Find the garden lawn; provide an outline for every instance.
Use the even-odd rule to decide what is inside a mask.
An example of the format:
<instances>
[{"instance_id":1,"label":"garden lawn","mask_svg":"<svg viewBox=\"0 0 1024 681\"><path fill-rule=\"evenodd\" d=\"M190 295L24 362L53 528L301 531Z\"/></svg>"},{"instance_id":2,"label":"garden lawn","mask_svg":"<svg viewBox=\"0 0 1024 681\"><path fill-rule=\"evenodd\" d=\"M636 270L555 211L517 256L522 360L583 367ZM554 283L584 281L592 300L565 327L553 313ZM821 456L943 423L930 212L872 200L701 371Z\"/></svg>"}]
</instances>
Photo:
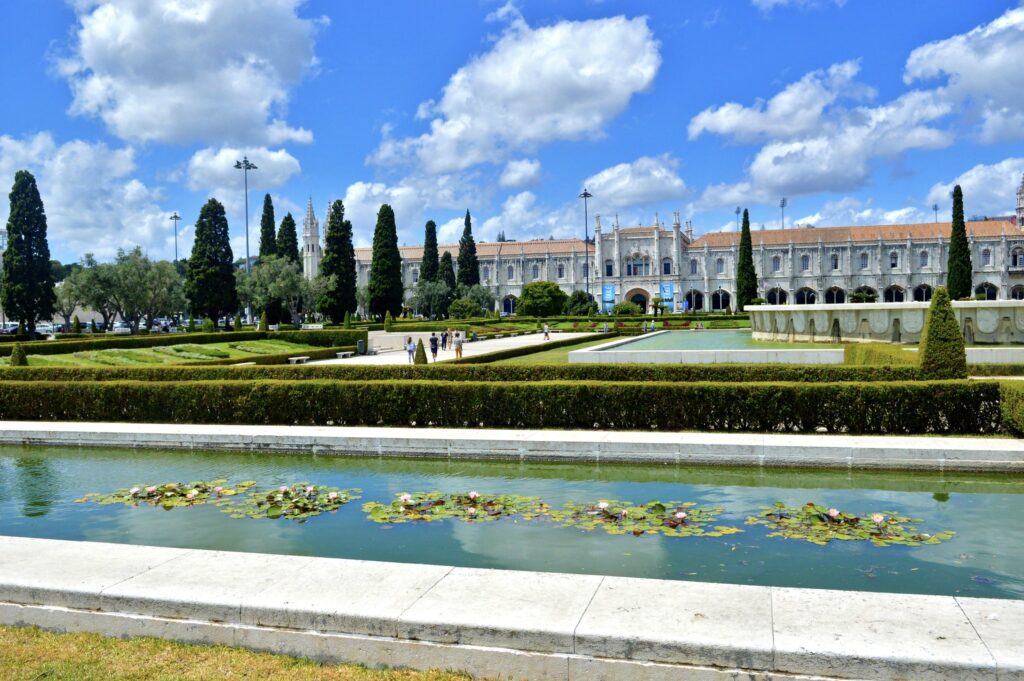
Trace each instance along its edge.
<instances>
[{"instance_id":1,"label":"garden lawn","mask_svg":"<svg viewBox=\"0 0 1024 681\"><path fill-rule=\"evenodd\" d=\"M357 666L320 664L312 661L222 646L187 645L153 638L118 639L83 633L61 634L30 628L0 627L0 678L16 680L119 681L186 681L212 679L286 679L293 681L470 681L466 675L438 671L424 672L388 670L372 670Z\"/></svg>"},{"instance_id":2,"label":"garden lawn","mask_svg":"<svg viewBox=\"0 0 1024 681\"><path fill-rule=\"evenodd\" d=\"M601 338L597 340L577 344L570 346L548 350L543 350L535 353L488 363L495 365L525 365L548 364L568 364L568 352L608 343L618 339ZM562 336L554 335L552 340L564 340ZM537 348L543 348L540 344Z\"/></svg>"},{"instance_id":3,"label":"garden lawn","mask_svg":"<svg viewBox=\"0 0 1024 681\"><path fill-rule=\"evenodd\" d=\"M261 355L284 353L300 353L321 348L314 346L275 340L251 340L204 344L185 343L147 348L98 350L54 355L28 355L29 366L88 367L116 366L120 367L168 365L226 359L237 359L242 362ZM7 365L10 358L1 358L0 365Z\"/></svg>"}]
</instances>

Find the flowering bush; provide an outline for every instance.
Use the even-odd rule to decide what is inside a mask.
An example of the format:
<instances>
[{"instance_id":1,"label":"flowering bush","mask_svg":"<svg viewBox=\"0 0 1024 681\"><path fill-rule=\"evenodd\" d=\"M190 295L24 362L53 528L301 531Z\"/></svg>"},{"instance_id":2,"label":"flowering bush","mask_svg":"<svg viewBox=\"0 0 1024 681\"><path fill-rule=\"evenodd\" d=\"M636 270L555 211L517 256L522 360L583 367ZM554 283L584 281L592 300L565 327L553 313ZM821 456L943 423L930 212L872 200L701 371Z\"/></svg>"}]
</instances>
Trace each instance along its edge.
<instances>
[{"instance_id":1,"label":"flowering bush","mask_svg":"<svg viewBox=\"0 0 1024 681\"><path fill-rule=\"evenodd\" d=\"M637 536L644 534L662 534L668 536L699 536L716 537L743 532L739 528L724 526L709 526L722 512L722 508L698 508L694 502L669 502L651 501L641 505L633 505L629 502L604 500L596 503L586 504L567 504L563 510L552 512L550 517L564 527L575 527L588 531L600 527L610 534L630 534Z\"/></svg>"},{"instance_id":2,"label":"flowering bush","mask_svg":"<svg viewBox=\"0 0 1024 681\"><path fill-rule=\"evenodd\" d=\"M770 507L762 507L762 514L747 518L747 524L767 525L773 531L766 536L801 540L822 546L833 540L871 541L873 545L882 547L892 545L919 546L923 544L937 544L955 536L955 532L945 531L930 534L921 532L916 525L922 521L889 512L877 512L861 516L809 502L800 508L787 507L781 501Z\"/></svg>"}]
</instances>

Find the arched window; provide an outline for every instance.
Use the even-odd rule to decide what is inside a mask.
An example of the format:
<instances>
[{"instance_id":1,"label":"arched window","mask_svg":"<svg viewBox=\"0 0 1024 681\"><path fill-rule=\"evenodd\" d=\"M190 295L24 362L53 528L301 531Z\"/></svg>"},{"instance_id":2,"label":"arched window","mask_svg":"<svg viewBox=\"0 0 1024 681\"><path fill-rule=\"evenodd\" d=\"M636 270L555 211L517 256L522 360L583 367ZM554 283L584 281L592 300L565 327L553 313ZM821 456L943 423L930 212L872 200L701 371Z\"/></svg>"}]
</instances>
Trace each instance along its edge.
<instances>
[{"instance_id":1,"label":"arched window","mask_svg":"<svg viewBox=\"0 0 1024 681\"><path fill-rule=\"evenodd\" d=\"M613 260L609 259L605 261L605 276L610 277L614 276L613 273Z\"/></svg>"},{"instance_id":2,"label":"arched window","mask_svg":"<svg viewBox=\"0 0 1024 681\"><path fill-rule=\"evenodd\" d=\"M662 264L662 275L672 275L672 266L671 259L665 257Z\"/></svg>"},{"instance_id":3,"label":"arched window","mask_svg":"<svg viewBox=\"0 0 1024 681\"><path fill-rule=\"evenodd\" d=\"M650 276L650 262L649 258L636 255L626 257L626 276Z\"/></svg>"},{"instance_id":4,"label":"arched window","mask_svg":"<svg viewBox=\"0 0 1024 681\"><path fill-rule=\"evenodd\" d=\"M836 287L832 287L825 292L825 304L843 304L846 300L845 292L842 288Z\"/></svg>"},{"instance_id":5,"label":"arched window","mask_svg":"<svg viewBox=\"0 0 1024 681\"><path fill-rule=\"evenodd\" d=\"M933 291L932 287L926 284L921 284L913 289L913 298L915 302L928 302L931 300Z\"/></svg>"},{"instance_id":6,"label":"arched window","mask_svg":"<svg viewBox=\"0 0 1024 681\"><path fill-rule=\"evenodd\" d=\"M719 257L716 261L716 274L724 274L724 259ZM715 309L714 307L711 309Z\"/></svg>"},{"instance_id":7,"label":"arched window","mask_svg":"<svg viewBox=\"0 0 1024 681\"><path fill-rule=\"evenodd\" d=\"M775 274L781 271L781 257L777 255L772 258L772 270Z\"/></svg>"},{"instance_id":8,"label":"arched window","mask_svg":"<svg viewBox=\"0 0 1024 681\"><path fill-rule=\"evenodd\" d=\"M514 270L514 266L508 265L506 273L506 279L509 281L513 280L515 272Z\"/></svg>"},{"instance_id":9,"label":"arched window","mask_svg":"<svg viewBox=\"0 0 1024 681\"><path fill-rule=\"evenodd\" d=\"M800 257L800 265L801 271L805 271L805 272L810 270L810 259L809 255L805 254Z\"/></svg>"},{"instance_id":10,"label":"arched window","mask_svg":"<svg viewBox=\"0 0 1024 681\"><path fill-rule=\"evenodd\" d=\"M927 268L929 265L929 255L928 251L921 251L919 255L919 264L921 268Z\"/></svg>"},{"instance_id":11,"label":"arched window","mask_svg":"<svg viewBox=\"0 0 1024 681\"><path fill-rule=\"evenodd\" d=\"M704 296L700 291L692 290L686 294L685 299L687 306L690 311L704 310Z\"/></svg>"},{"instance_id":12,"label":"arched window","mask_svg":"<svg viewBox=\"0 0 1024 681\"><path fill-rule=\"evenodd\" d=\"M482 268L482 278L485 282L490 280L490 269L487 265Z\"/></svg>"},{"instance_id":13,"label":"arched window","mask_svg":"<svg viewBox=\"0 0 1024 681\"><path fill-rule=\"evenodd\" d=\"M532 280L536 280L540 278L540 270L539 265L535 264L532 267Z\"/></svg>"},{"instance_id":14,"label":"arched window","mask_svg":"<svg viewBox=\"0 0 1024 681\"><path fill-rule=\"evenodd\" d=\"M831 270L838 270L840 267L840 258L838 253L832 253L831 256Z\"/></svg>"},{"instance_id":15,"label":"arched window","mask_svg":"<svg viewBox=\"0 0 1024 681\"><path fill-rule=\"evenodd\" d=\"M893 250L890 254L890 268L894 269L899 267L899 253Z\"/></svg>"},{"instance_id":16,"label":"arched window","mask_svg":"<svg viewBox=\"0 0 1024 681\"><path fill-rule=\"evenodd\" d=\"M795 301L797 305L814 304L816 301L816 292L812 289L805 287L798 290L795 295Z\"/></svg>"},{"instance_id":17,"label":"arched window","mask_svg":"<svg viewBox=\"0 0 1024 681\"><path fill-rule=\"evenodd\" d=\"M730 307L731 298L729 293L721 289L720 289L711 294L711 307L712 311L720 311Z\"/></svg>"},{"instance_id":18,"label":"arched window","mask_svg":"<svg viewBox=\"0 0 1024 681\"><path fill-rule=\"evenodd\" d=\"M884 294L884 302L891 303L900 303L905 301L905 290L899 286L893 285L885 289Z\"/></svg>"},{"instance_id":19,"label":"arched window","mask_svg":"<svg viewBox=\"0 0 1024 681\"><path fill-rule=\"evenodd\" d=\"M990 266L992 262L992 254L990 249L987 248L982 250L981 257L982 262L981 263L982 266Z\"/></svg>"},{"instance_id":20,"label":"arched window","mask_svg":"<svg viewBox=\"0 0 1024 681\"><path fill-rule=\"evenodd\" d=\"M1011 267L1020 268L1024 268L1024 248L1016 247L1011 252Z\"/></svg>"},{"instance_id":21,"label":"arched window","mask_svg":"<svg viewBox=\"0 0 1024 681\"><path fill-rule=\"evenodd\" d=\"M869 286L862 286L857 288L851 298L851 302L866 302L873 303L877 301L878 295L876 290Z\"/></svg>"},{"instance_id":22,"label":"arched window","mask_svg":"<svg viewBox=\"0 0 1024 681\"><path fill-rule=\"evenodd\" d=\"M564 264L559 264L557 267L557 276L560 280L565 278L565 268Z\"/></svg>"},{"instance_id":23,"label":"arched window","mask_svg":"<svg viewBox=\"0 0 1024 681\"><path fill-rule=\"evenodd\" d=\"M1011 299L1016 300L1024 300L1024 286L1020 285L1016 285L1011 289L1010 294Z\"/></svg>"},{"instance_id":24,"label":"arched window","mask_svg":"<svg viewBox=\"0 0 1024 681\"><path fill-rule=\"evenodd\" d=\"M413 283L417 283L419 278L419 270L414 268L412 271L412 281Z\"/></svg>"},{"instance_id":25,"label":"arched window","mask_svg":"<svg viewBox=\"0 0 1024 681\"><path fill-rule=\"evenodd\" d=\"M986 282L979 285L975 290L976 295L984 295L984 300L996 300L997 298L998 291L997 287L990 283Z\"/></svg>"},{"instance_id":26,"label":"arched window","mask_svg":"<svg viewBox=\"0 0 1024 681\"><path fill-rule=\"evenodd\" d=\"M860 255L860 269L864 270L869 268L869 254L863 251Z\"/></svg>"},{"instance_id":27,"label":"arched window","mask_svg":"<svg viewBox=\"0 0 1024 681\"><path fill-rule=\"evenodd\" d=\"M775 305L784 305L787 301L787 293L784 289L778 288L774 288L767 291L766 298L768 304Z\"/></svg>"},{"instance_id":28,"label":"arched window","mask_svg":"<svg viewBox=\"0 0 1024 681\"><path fill-rule=\"evenodd\" d=\"M698 275L698 261L695 259L690 259L690 275Z\"/></svg>"}]
</instances>

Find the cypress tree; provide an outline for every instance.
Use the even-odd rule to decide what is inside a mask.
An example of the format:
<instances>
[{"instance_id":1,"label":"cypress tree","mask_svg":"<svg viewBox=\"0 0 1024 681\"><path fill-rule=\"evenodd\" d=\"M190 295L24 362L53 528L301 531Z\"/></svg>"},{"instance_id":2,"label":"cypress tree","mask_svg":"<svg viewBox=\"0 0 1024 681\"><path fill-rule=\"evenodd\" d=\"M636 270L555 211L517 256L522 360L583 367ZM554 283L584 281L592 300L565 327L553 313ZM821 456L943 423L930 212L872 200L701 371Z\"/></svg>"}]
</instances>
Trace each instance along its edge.
<instances>
[{"instance_id":1,"label":"cypress tree","mask_svg":"<svg viewBox=\"0 0 1024 681\"><path fill-rule=\"evenodd\" d=\"M337 279L335 288L326 293L324 311L334 323L341 323L349 313L356 310L356 267L352 237L352 223L344 218L344 206L342 200L336 200L332 204L325 233L325 246L319 272L324 276L334 275Z\"/></svg>"},{"instance_id":2,"label":"cypress tree","mask_svg":"<svg viewBox=\"0 0 1024 681\"><path fill-rule=\"evenodd\" d=\"M380 318L389 312L394 318L401 314L404 295L401 267L401 257L398 246L397 231L393 209L387 204L383 204L379 211L373 239L369 289L369 311Z\"/></svg>"},{"instance_id":3,"label":"cypress tree","mask_svg":"<svg viewBox=\"0 0 1024 681\"><path fill-rule=\"evenodd\" d=\"M743 310L753 299L757 298L757 277L752 254L752 240L748 212L745 208L743 218L736 277L736 288L737 310Z\"/></svg>"},{"instance_id":4,"label":"cypress tree","mask_svg":"<svg viewBox=\"0 0 1024 681\"><path fill-rule=\"evenodd\" d=\"M259 253L260 258L277 255L277 251L275 229L276 223L273 204L270 194L265 194L261 223Z\"/></svg>"},{"instance_id":5,"label":"cypress tree","mask_svg":"<svg viewBox=\"0 0 1024 681\"><path fill-rule=\"evenodd\" d=\"M457 282L452 255L447 249L440 258L439 271L438 279L448 287L448 293L443 309L435 311L439 315L448 316L448 306L457 298Z\"/></svg>"},{"instance_id":6,"label":"cypress tree","mask_svg":"<svg viewBox=\"0 0 1024 681\"><path fill-rule=\"evenodd\" d=\"M282 221L276 239L277 255L287 258L296 263L301 265L297 234L296 222L289 211Z\"/></svg>"},{"instance_id":7,"label":"cypress tree","mask_svg":"<svg viewBox=\"0 0 1024 681\"><path fill-rule=\"evenodd\" d=\"M439 262L436 229L436 223L432 220L427 220L425 227L425 232L423 254L420 271L420 280L427 281L437 281L439 270Z\"/></svg>"},{"instance_id":8,"label":"cypress tree","mask_svg":"<svg viewBox=\"0 0 1024 681\"><path fill-rule=\"evenodd\" d=\"M203 207L195 224L195 239L188 263L184 290L192 312L213 320L214 326L218 317L239 307L235 281L232 252L229 239L228 223L223 205L212 197Z\"/></svg>"},{"instance_id":9,"label":"cypress tree","mask_svg":"<svg viewBox=\"0 0 1024 681\"><path fill-rule=\"evenodd\" d=\"M457 279L459 284L469 287L480 283L479 268L475 241L473 237L470 212L466 211L464 231L459 243L460 249L457 259L458 265Z\"/></svg>"},{"instance_id":10,"label":"cypress tree","mask_svg":"<svg viewBox=\"0 0 1024 681\"><path fill-rule=\"evenodd\" d=\"M21 170L16 172L14 184L10 193L10 210L7 225L7 248L3 254L3 283L0 292L0 302L8 317L17 319L24 324L30 336L34 338L36 324L39 320L51 318L55 310L56 298L47 237L47 223L43 205L34 177L29 171Z\"/></svg>"},{"instance_id":11,"label":"cypress tree","mask_svg":"<svg viewBox=\"0 0 1024 681\"><path fill-rule=\"evenodd\" d=\"M973 269L964 218L963 197L961 187L957 184L953 191L952 220L950 243L947 267L948 274L947 279L949 297L954 300L970 297L972 293L972 281Z\"/></svg>"},{"instance_id":12,"label":"cypress tree","mask_svg":"<svg viewBox=\"0 0 1024 681\"><path fill-rule=\"evenodd\" d=\"M968 377L965 344L947 290L939 286L934 292L926 318L919 349L919 357L921 372L925 379L953 379Z\"/></svg>"}]
</instances>

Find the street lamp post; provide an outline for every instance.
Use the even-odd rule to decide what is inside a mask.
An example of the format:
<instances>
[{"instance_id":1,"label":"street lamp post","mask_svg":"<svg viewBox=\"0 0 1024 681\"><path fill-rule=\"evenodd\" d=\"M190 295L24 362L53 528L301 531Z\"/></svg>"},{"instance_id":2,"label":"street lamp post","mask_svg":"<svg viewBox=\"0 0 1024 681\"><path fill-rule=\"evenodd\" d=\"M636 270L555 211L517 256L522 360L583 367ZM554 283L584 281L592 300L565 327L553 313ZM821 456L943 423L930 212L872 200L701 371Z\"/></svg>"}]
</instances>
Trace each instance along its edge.
<instances>
[{"instance_id":1,"label":"street lamp post","mask_svg":"<svg viewBox=\"0 0 1024 681\"><path fill-rule=\"evenodd\" d=\"M938 213L939 207L938 203L933 203L932 209L933 209L935 216L935 222L938 223Z\"/></svg>"},{"instance_id":2,"label":"street lamp post","mask_svg":"<svg viewBox=\"0 0 1024 681\"><path fill-rule=\"evenodd\" d=\"M181 218L176 211L169 219L173 222L174 226L174 257L175 265L177 268L178 256L178 237L177 225Z\"/></svg>"},{"instance_id":3,"label":"street lamp post","mask_svg":"<svg viewBox=\"0 0 1024 681\"><path fill-rule=\"evenodd\" d=\"M785 209L788 204L787 198L783 197L780 201L779 205L781 210L782 229L785 229Z\"/></svg>"},{"instance_id":4,"label":"street lamp post","mask_svg":"<svg viewBox=\"0 0 1024 681\"><path fill-rule=\"evenodd\" d=\"M248 200L247 177L248 171L259 169L256 165L250 162L245 155L242 161L236 161L234 168L243 170L244 180L245 202L245 223L246 245L246 254L245 267L247 274L250 270L249 232Z\"/></svg>"},{"instance_id":5,"label":"street lamp post","mask_svg":"<svg viewBox=\"0 0 1024 681\"><path fill-rule=\"evenodd\" d=\"M736 219L737 231L739 231L740 227L740 219L741 209L738 205L735 210Z\"/></svg>"},{"instance_id":6,"label":"street lamp post","mask_svg":"<svg viewBox=\"0 0 1024 681\"><path fill-rule=\"evenodd\" d=\"M591 294L589 283L590 266L589 235L588 199L594 197L585 187L582 193L578 197L584 199L585 217L585 261L586 265L585 270L585 280L586 292L588 296L588 305Z\"/></svg>"}]
</instances>

